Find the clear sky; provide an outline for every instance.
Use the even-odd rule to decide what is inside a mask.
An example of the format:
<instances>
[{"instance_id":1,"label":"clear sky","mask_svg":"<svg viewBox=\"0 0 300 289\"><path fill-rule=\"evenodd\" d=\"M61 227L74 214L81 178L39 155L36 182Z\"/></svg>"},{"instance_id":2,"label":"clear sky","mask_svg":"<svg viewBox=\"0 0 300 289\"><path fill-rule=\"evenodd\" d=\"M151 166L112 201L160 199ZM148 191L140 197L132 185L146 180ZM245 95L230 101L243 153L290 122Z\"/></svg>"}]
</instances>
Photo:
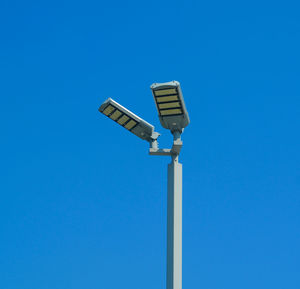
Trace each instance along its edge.
<instances>
[{"instance_id":1,"label":"clear sky","mask_svg":"<svg viewBox=\"0 0 300 289\"><path fill-rule=\"evenodd\" d=\"M160 126L150 88L152 82L180 81L191 121L183 135L184 146L180 158L183 166L183 289L300 289L300 128L300 6L299 1L13 1L3 0L0 5L0 94L1 98L0 223L0 289L165 289L166 247L166 182L168 158L148 156L148 144L100 114L97 109L106 98L111 97L155 126L161 134L160 145L167 148L171 143L171 134Z\"/></svg>"}]
</instances>

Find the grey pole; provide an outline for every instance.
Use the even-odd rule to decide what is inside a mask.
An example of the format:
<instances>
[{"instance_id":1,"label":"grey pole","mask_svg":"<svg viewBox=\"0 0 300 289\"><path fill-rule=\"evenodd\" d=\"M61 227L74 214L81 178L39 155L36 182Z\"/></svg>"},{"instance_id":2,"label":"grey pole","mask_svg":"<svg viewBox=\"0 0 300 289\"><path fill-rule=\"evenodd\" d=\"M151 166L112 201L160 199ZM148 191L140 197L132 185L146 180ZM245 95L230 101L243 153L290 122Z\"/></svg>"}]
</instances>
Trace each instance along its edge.
<instances>
[{"instance_id":1,"label":"grey pole","mask_svg":"<svg viewBox=\"0 0 300 289\"><path fill-rule=\"evenodd\" d=\"M178 161L178 154L172 156L172 162L168 166L168 189L167 212L167 289L182 289L182 165Z\"/></svg>"},{"instance_id":2,"label":"grey pole","mask_svg":"<svg viewBox=\"0 0 300 289\"><path fill-rule=\"evenodd\" d=\"M160 155L171 156L172 160L168 167L168 184L167 207L167 283L166 289L182 289L182 165L178 161L179 154L182 146L181 135L181 131L175 131L173 132L174 139L172 149L159 149L157 142L151 145L149 151L150 155Z\"/></svg>"}]
</instances>

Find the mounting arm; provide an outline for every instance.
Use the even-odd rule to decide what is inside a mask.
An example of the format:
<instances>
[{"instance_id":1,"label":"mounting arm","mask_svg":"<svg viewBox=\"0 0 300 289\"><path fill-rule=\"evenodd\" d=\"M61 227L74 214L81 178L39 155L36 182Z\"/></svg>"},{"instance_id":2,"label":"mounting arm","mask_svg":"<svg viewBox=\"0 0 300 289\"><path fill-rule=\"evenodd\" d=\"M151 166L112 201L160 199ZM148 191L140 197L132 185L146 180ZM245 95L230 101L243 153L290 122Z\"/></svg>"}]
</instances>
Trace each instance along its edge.
<instances>
[{"instance_id":1,"label":"mounting arm","mask_svg":"<svg viewBox=\"0 0 300 289\"><path fill-rule=\"evenodd\" d=\"M157 140L153 140L150 144L149 154L152 155L171 156L178 156L182 147L183 144L181 138L181 132L177 131L174 131L173 134L174 139L173 140L173 145L171 149L159 149Z\"/></svg>"}]
</instances>

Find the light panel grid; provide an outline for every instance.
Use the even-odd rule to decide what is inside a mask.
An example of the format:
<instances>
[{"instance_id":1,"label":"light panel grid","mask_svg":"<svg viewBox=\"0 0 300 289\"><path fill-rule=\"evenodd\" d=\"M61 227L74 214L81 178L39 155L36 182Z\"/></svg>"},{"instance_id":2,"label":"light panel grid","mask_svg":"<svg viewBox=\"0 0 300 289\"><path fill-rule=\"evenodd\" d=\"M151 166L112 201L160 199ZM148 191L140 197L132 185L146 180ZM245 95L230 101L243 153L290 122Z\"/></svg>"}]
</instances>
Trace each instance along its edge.
<instances>
[{"instance_id":1,"label":"light panel grid","mask_svg":"<svg viewBox=\"0 0 300 289\"><path fill-rule=\"evenodd\" d=\"M129 116L118 109L118 108L111 104L110 104L101 112L105 115L119 124L128 130L131 131L137 126L139 122L135 120Z\"/></svg>"},{"instance_id":2,"label":"light panel grid","mask_svg":"<svg viewBox=\"0 0 300 289\"><path fill-rule=\"evenodd\" d=\"M181 100L179 96L178 89L173 87L174 88L167 87L163 89L153 90L154 97L156 102L160 117L161 116L165 116L182 115L183 113L182 107Z\"/></svg>"}]
</instances>

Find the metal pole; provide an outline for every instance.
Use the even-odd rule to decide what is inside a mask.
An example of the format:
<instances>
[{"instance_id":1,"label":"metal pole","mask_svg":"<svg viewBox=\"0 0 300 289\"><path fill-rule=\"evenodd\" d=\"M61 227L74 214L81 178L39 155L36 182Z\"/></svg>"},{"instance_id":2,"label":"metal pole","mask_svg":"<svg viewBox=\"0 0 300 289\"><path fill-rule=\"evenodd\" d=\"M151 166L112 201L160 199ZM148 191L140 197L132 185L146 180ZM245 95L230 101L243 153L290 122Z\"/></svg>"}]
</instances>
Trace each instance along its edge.
<instances>
[{"instance_id":1,"label":"metal pole","mask_svg":"<svg viewBox=\"0 0 300 289\"><path fill-rule=\"evenodd\" d=\"M172 162L168 166L168 190L167 213L167 289L182 289L182 165L178 161L178 155L172 155Z\"/></svg>"}]
</instances>

